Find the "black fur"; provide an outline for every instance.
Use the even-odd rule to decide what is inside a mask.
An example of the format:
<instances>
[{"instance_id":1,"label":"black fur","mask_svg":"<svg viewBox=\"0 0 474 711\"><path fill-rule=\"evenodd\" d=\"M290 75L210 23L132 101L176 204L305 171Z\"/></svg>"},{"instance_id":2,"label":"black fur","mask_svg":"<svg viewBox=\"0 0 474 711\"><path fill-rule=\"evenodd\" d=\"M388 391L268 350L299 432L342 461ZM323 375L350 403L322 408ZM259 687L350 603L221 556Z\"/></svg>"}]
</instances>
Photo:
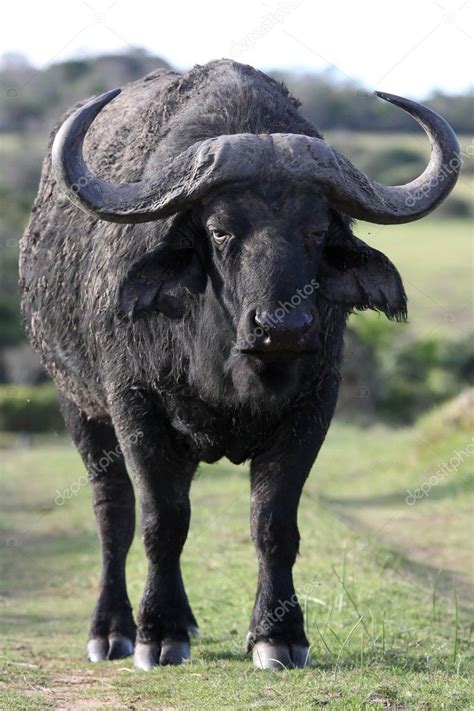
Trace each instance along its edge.
<instances>
[{"instance_id":1,"label":"black fur","mask_svg":"<svg viewBox=\"0 0 474 711\"><path fill-rule=\"evenodd\" d=\"M374 307L392 318L405 318L406 300L400 277L388 259L353 236L348 218L333 210L322 195L282 182L278 175L262 185L230 186L173 218L139 225L110 225L78 210L61 195L53 176L48 152L32 217L21 243L21 283L27 332L63 397L67 424L89 470L104 448L117 440L135 476L141 499L145 546L151 567L138 618L138 639L146 643L187 639L189 626L195 624L179 573L179 558L189 525L189 486L199 460L211 462L225 456L235 463L251 459L252 512L251 528L259 559L259 584L251 626L250 645L260 638L306 644L301 610L295 605L280 622L264 626L276 604L293 596L292 569L299 543L296 515L302 487L326 434L336 404L344 327L349 311ZM128 182L155 173L166 160L201 139L222 134L289 132L320 136L298 113L298 102L280 85L254 69L227 60L195 68L184 76L160 72L128 86L97 118L86 139L86 161L95 172L114 182ZM133 526L133 495L122 457L93 481L96 513L104 551L104 574L90 635L103 637L116 629L132 639L134 632L125 586L124 565ZM303 302L316 321L304 352L268 360L249 355L239 345L250 336L253 308L291 302L297 291L313 285ZM213 230L234 236L222 247L212 239Z\"/></svg>"}]
</instances>

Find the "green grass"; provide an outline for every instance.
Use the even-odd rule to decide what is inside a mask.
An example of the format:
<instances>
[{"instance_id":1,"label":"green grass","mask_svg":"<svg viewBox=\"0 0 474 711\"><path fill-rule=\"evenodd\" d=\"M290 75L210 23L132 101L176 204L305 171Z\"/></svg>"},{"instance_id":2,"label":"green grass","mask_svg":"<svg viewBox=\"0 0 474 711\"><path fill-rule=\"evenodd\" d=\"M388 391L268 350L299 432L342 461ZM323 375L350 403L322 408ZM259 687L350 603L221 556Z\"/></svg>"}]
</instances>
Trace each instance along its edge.
<instances>
[{"instance_id":1,"label":"green grass","mask_svg":"<svg viewBox=\"0 0 474 711\"><path fill-rule=\"evenodd\" d=\"M467 219L439 218L435 214L419 222L395 226L380 226L359 222L354 230L357 235L387 255L393 262L401 274L408 296L409 327L403 324L393 324L393 329L398 329L401 336L409 330L418 337L437 336L457 337L472 329L473 308L472 303L473 290L472 275L473 252L472 241L472 226Z\"/></svg>"},{"instance_id":2,"label":"green grass","mask_svg":"<svg viewBox=\"0 0 474 711\"><path fill-rule=\"evenodd\" d=\"M405 504L406 490L420 486L432 472L470 441L465 431L449 429L439 438L430 420L411 430L365 429L336 422L304 493L300 508L301 554L295 569L295 583L306 612L306 622L312 645L313 665L309 669L278 673L255 671L242 649L255 591L256 567L248 529L248 487L246 467L234 467L224 462L202 468L193 486L193 522L182 563L189 595L203 634L193 645L193 662L179 668L162 668L148 674L134 670L130 660L91 665L84 660L85 636L98 580L99 556L87 485L60 506L61 494L82 476L82 467L74 450L59 440L56 445L40 439L31 450L4 449L2 508L2 595L1 707L10 711L47 708L176 709L364 709L369 708L470 709L469 654L469 559L472 554L469 531L473 492L468 479L471 457L412 507ZM145 575L146 564L138 536L130 554L128 575L131 600L136 609Z\"/></svg>"}]
</instances>

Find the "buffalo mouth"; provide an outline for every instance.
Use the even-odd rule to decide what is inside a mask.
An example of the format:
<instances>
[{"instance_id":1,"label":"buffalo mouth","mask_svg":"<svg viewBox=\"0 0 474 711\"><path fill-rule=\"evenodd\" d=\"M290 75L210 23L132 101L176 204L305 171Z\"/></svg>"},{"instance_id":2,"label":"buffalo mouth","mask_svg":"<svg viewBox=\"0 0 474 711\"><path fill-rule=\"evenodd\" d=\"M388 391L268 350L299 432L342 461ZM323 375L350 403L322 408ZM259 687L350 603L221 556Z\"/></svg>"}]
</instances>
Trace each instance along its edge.
<instances>
[{"instance_id":1,"label":"buffalo mouth","mask_svg":"<svg viewBox=\"0 0 474 711\"><path fill-rule=\"evenodd\" d=\"M245 356L251 361L265 363L289 363L302 357L308 355L315 353L317 349L311 348L303 348L299 349L240 349L238 354Z\"/></svg>"}]
</instances>

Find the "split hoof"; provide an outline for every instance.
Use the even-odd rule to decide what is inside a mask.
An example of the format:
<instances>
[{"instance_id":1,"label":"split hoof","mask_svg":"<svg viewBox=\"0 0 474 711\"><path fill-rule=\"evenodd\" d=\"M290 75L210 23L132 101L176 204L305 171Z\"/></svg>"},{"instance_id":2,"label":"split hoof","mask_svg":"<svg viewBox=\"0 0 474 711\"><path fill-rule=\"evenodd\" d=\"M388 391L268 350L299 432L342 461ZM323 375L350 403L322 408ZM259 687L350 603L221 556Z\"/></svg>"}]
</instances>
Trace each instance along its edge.
<instances>
[{"instance_id":1,"label":"split hoof","mask_svg":"<svg viewBox=\"0 0 474 711\"><path fill-rule=\"evenodd\" d=\"M177 665L190 660L191 656L191 652L189 643L185 641L171 640L165 640L162 642L159 663L161 665Z\"/></svg>"},{"instance_id":2,"label":"split hoof","mask_svg":"<svg viewBox=\"0 0 474 711\"><path fill-rule=\"evenodd\" d=\"M153 667L158 665L159 661L160 649L158 644L154 643L148 644L137 642L135 646L134 659L134 666L144 671L150 671Z\"/></svg>"},{"instance_id":3,"label":"split hoof","mask_svg":"<svg viewBox=\"0 0 474 711\"><path fill-rule=\"evenodd\" d=\"M178 665L189 660L191 656L190 646L188 642L180 640L165 639L160 646L157 642L148 644L139 642L135 645L134 662L135 666L144 671L149 671L155 666Z\"/></svg>"},{"instance_id":4,"label":"split hoof","mask_svg":"<svg viewBox=\"0 0 474 711\"><path fill-rule=\"evenodd\" d=\"M252 657L254 665L260 669L285 670L283 669L303 668L307 666L309 662L309 647L301 645L280 643L274 644L264 641L259 641L254 644L252 648Z\"/></svg>"},{"instance_id":5,"label":"split hoof","mask_svg":"<svg viewBox=\"0 0 474 711\"><path fill-rule=\"evenodd\" d=\"M116 633L108 635L108 638L93 638L88 641L87 648L87 658L92 662L121 659L132 655L134 647L132 640L122 635Z\"/></svg>"},{"instance_id":6,"label":"split hoof","mask_svg":"<svg viewBox=\"0 0 474 711\"><path fill-rule=\"evenodd\" d=\"M126 658L134 654L134 643L128 638L119 634L111 634L108 639L109 643L108 659L111 660Z\"/></svg>"}]
</instances>

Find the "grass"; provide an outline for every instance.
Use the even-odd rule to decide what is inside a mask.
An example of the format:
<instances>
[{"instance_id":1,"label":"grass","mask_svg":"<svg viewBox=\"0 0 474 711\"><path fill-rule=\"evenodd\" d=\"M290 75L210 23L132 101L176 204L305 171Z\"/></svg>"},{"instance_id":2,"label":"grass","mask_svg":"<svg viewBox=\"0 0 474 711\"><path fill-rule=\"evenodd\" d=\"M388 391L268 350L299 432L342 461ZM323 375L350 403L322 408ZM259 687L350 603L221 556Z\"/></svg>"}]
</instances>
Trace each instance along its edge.
<instances>
[{"instance_id":1,"label":"grass","mask_svg":"<svg viewBox=\"0 0 474 711\"><path fill-rule=\"evenodd\" d=\"M87 486L81 486L82 467L74 450L62 441L39 440L32 449L4 449L3 491L2 576L3 597L1 669L2 709L191 709L363 709L388 707L402 709L470 709L469 652L469 573L472 536L467 535L472 511L472 490L468 477L471 461L467 456L458 468L412 506L405 504L406 490L418 488L432 472L470 442L466 431L448 428L440 438L430 419L411 429L360 428L340 422L335 423L304 494L300 508L301 554L295 569L295 579L313 648L311 669L266 674L254 669L242 649L255 591L256 567L248 529L248 470L223 462L202 468L193 486L193 521L183 560L183 571L192 604L203 634L193 645L193 661L181 668L163 668L149 674L135 671L129 659L92 666L84 660L85 635L98 581L99 555ZM145 575L146 565L138 536L131 551L128 570L130 596L136 609ZM65 497L74 482L78 483L76 495Z\"/></svg>"},{"instance_id":2,"label":"grass","mask_svg":"<svg viewBox=\"0 0 474 711\"><path fill-rule=\"evenodd\" d=\"M472 265L473 259L472 236L472 226L468 220L452 218L438 218L435 214L419 222L396 226L378 226L360 222L356 225L355 234L387 255L398 269L404 282L408 297L409 330L419 338L427 336L448 337L459 337L472 328L473 309L472 304ZM401 335L407 331L407 326L394 324L393 328L398 329Z\"/></svg>"}]
</instances>

